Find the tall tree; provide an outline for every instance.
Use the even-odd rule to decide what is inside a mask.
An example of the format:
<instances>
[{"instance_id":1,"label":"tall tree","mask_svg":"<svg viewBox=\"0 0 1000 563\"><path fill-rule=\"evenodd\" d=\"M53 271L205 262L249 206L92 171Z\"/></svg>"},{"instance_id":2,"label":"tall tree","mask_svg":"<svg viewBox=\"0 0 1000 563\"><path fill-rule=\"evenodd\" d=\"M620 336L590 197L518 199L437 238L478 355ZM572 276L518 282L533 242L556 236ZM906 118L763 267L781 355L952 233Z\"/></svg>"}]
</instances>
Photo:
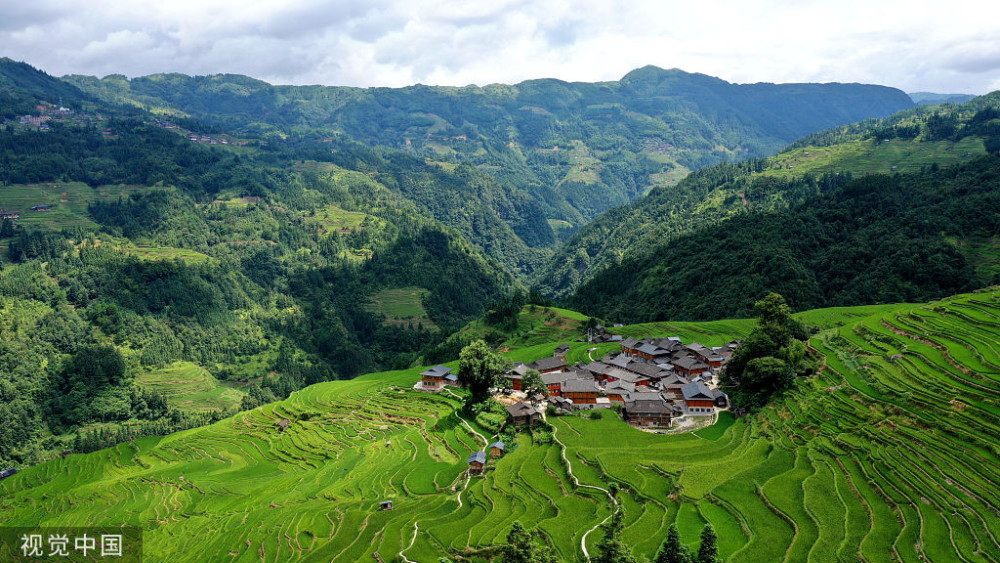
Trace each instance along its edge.
<instances>
[{"instance_id":1,"label":"tall tree","mask_svg":"<svg viewBox=\"0 0 1000 563\"><path fill-rule=\"evenodd\" d=\"M528 369L522 378L521 386L521 390L529 397L539 393L544 395L548 390L539 372L533 369Z\"/></svg>"},{"instance_id":2,"label":"tall tree","mask_svg":"<svg viewBox=\"0 0 1000 563\"><path fill-rule=\"evenodd\" d=\"M781 294L771 293L755 304L760 324L742 341L725 368L723 379L727 385L734 388L729 393L736 405L752 409L764 407L773 395L781 393L793 384L795 375L807 373L810 368L809 362L805 360L805 347L802 342L807 336L804 326L791 316L791 311Z\"/></svg>"},{"instance_id":3,"label":"tall tree","mask_svg":"<svg viewBox=\"0 0 1000 563\"><path fill-rule=\"evenodd\" d=\"M459 379L471 392L470 404L480 403L489 398L489 389L497 385L498 374L505 368L505 361L500 355L496 353L482 340L475 340L463 349L460 354Z\"/></svg>"},{"instance_id":4,"label":"tall tree","mask_svg":"<svg viewBox=\"0 0 1000 563\"><path fill-rule=\"evenodd\" d=\"M691 563L692 559L691 554L689 549L681 543L679 532L675 524L671 524L669 528L667 537L660 549L653 563Z\"/></svg>"},{"instance_id":5,"label":"tall tree","mask_svg":"<svg viewBox=\"0 0 1000 563\"><path fill-rule=\"evenodd\" d=\"M591 563L637 563L637 560L632 556L622 540L621 536L623 529L623 514L621 510L617 510L606 523L601 527L604 536L597 546L597 554L590 559Z\"/></svg>"},{"instance_id":6,"label":"tall tree","mask_svg":"<svg viewBox=\"0 0 1000 563\"><path fill-rule=\"evenodd\" d=\"M510 532L508 533L506 545L502 548L500 563L556 563L558 559L552 549L545 545L539 544L535 539L533 531L525 529L519 522L515 521Z\"/></svg>"},{"instance_id":7,"label":"tall tree","mask_svg":"<svg viewBox=\"0 0 1000 563\"><path fill-rule=\"evenodd\" d=\"M716 532L711 524L706 524L701 533L701 541L697 556L697 563L719 563Z\"/></svg>"}]
</instances>

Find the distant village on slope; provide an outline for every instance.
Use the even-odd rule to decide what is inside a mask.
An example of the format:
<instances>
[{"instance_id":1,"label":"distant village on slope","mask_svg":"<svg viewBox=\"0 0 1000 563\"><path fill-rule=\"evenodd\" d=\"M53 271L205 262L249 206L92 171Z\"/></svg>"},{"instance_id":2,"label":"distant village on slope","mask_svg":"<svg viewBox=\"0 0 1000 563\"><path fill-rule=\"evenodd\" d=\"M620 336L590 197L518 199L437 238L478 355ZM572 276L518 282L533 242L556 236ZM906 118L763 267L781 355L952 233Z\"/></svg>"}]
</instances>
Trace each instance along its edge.
<instances>
[{"instance_id":1,"label":"distant village on slope","mask_svg":"<svg viewBox=\"0 0 1000 563\"><path fill-rule=\"evenodd\" d=\"M685 345L679 337L646 338L641 340L608 335L604 327L597 326L597 342L620 342L620 349L587 364L579 363L571 367L564 359L570 347L566 343L555 348L553 355L528 363L518 362L505 372L507 389L496 389L496 398L507 405L508 421L517 425L530 424L542 418L544 410L551 406L557 412L590 409L609 409L618 404L624 421L636 427L662 430L695 417L709 417L729 407L729 397L719 388L721 371L739 344L737 340L720 347L711 348L695 342ZM438 365L423 372L414 389L436 393L448 386L459 386L458 377L449 367ZM522 391L522 380L529 369L538 370L547 390L529 397Z\"/></svg>"}]
</instances>

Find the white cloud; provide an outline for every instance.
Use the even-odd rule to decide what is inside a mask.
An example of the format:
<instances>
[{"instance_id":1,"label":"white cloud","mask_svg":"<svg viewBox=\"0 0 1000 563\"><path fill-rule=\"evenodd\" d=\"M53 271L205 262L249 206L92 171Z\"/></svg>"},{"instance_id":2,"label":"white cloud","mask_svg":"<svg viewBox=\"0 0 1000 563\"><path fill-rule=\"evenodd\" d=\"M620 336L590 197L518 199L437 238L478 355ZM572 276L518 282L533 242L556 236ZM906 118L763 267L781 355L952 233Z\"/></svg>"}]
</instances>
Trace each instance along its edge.
<instances>
[{"instance_id":1,"label":"white cloud","mask_svg":"<svg viewBox=\"0 0 1000 563\"><path fill-rule=\"evenodd\" d=\"M714 75L735 82L871 82L915 90L982 93L997 87L1000 70L1000 31L996 30L993 2L970 0L957 9L921 0L860 1L763 0L756 2L691 2L644 0L598 2L575 0L337 0L180 0L143 4L129 0L93 0L86 5L68 0L0 0L0 54L26 61L56 75L69 73L138 75L175 71L193 74L242 73L273 82L398 86L415 83L457 85L511 82L542 77L592 81L617 79L633 68L648 64Z\"/></svg>"}]
</instances>

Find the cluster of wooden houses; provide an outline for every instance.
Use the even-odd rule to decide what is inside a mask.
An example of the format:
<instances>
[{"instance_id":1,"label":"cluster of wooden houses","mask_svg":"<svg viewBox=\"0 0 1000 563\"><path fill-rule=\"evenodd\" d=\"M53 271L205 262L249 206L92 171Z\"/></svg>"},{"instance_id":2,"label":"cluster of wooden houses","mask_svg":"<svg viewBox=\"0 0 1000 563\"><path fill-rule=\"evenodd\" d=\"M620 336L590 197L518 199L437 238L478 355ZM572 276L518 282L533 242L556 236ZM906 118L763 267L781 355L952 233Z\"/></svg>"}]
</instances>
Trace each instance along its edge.
<instances>
[{"instance_id":1,"label":"cluster of wooden houses","mask_svg":"<svg viewBox=\"0 0 1000 563\"><path fill-rule=\"evenodd\" d=\"M679 337L637 339L631 337L620 341L620 349L596 361L570 366L565 359L569 346L561 345L554 350L554 354L527 364L519 362L504 373L510 391L522 391L522 380L530 368L539 371L545 391L507 408L508 417L514 424L530 424L541 418L541 410L550 405L562 410L605 408L620 405L625 421L638 426L669 426L674 418L682 416L711 416L719 409L728 407L728 397L718 386L718 375L739 344L737 340L720 347L707 347L696 342L685 345ZM457 375L448 367L437 365L424 371L414 389L434 392L459 384Z\"/></svg>"},{"instance_id":2,"label":"cluster of wooden houses","mask_svg":"<svg viewBox=\"0 0 1000 563\"><path fill-rule=\"evenodd\" d=\"M509 389L522 391L521 381L530 368L538 371L546 388L545 397L532 397L536 405L542 400L561 409L608 408L615 404L621 405L625 420L635 425L648 426L669 426L673 418L679 416L703 416L715 414L716 409L728 407L728 396L717 387L717 375L738 345L736 341L713 349L696 342L685 346L678 337L641 339L629 338L621 341L620 350L588 364L579 363L571 367L564 359L566 351L558 349L554 355L528 364L518 363L506 373ZM507 409L515 423L524 420L524 408L519 415Z\"/></svg>"}]
</instances>

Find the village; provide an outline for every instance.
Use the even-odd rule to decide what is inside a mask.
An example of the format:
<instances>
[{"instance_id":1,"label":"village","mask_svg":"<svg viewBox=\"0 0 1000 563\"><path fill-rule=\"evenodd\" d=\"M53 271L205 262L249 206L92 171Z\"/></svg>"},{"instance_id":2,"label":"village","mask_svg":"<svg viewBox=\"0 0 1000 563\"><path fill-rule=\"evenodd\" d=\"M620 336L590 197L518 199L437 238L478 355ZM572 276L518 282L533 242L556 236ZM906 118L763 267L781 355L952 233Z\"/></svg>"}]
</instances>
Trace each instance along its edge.
<instances>
[{"instance_id":1,"label":"village","mask_svg":"<svg viewBox=\"0 0 1000 563\"><path fill-rule=\"evenodd\" d=\"M685 345L679 337L649 337L645 339L609 337L600 326L598 342L620 342L620 348L588 363L567 364L566 356L571 346L563 344L555 348L552 355L529 363L517 362L503 373L506 387L494 389L494 398L506 405L508 425L529 426L545 418L545 413L564 414L591 409L609 409L619 412L626 423L647 431L666 432L697 428L709 423L718 411L729 409L729 397L719 388L721 371L738 346L739 340L714 348L695 342ZM438 365L423 372L414 389L437 393L450 386L461 386L458 377L449 367ZM538 372L545 391L528 394L525 382L533 370ZM488 453L480 451L469 456L469 469L473 474L481 471ZM503 454L504 443L496 442L488 447L490 457L498 457Z\"/></svg>"}]
</instances>

